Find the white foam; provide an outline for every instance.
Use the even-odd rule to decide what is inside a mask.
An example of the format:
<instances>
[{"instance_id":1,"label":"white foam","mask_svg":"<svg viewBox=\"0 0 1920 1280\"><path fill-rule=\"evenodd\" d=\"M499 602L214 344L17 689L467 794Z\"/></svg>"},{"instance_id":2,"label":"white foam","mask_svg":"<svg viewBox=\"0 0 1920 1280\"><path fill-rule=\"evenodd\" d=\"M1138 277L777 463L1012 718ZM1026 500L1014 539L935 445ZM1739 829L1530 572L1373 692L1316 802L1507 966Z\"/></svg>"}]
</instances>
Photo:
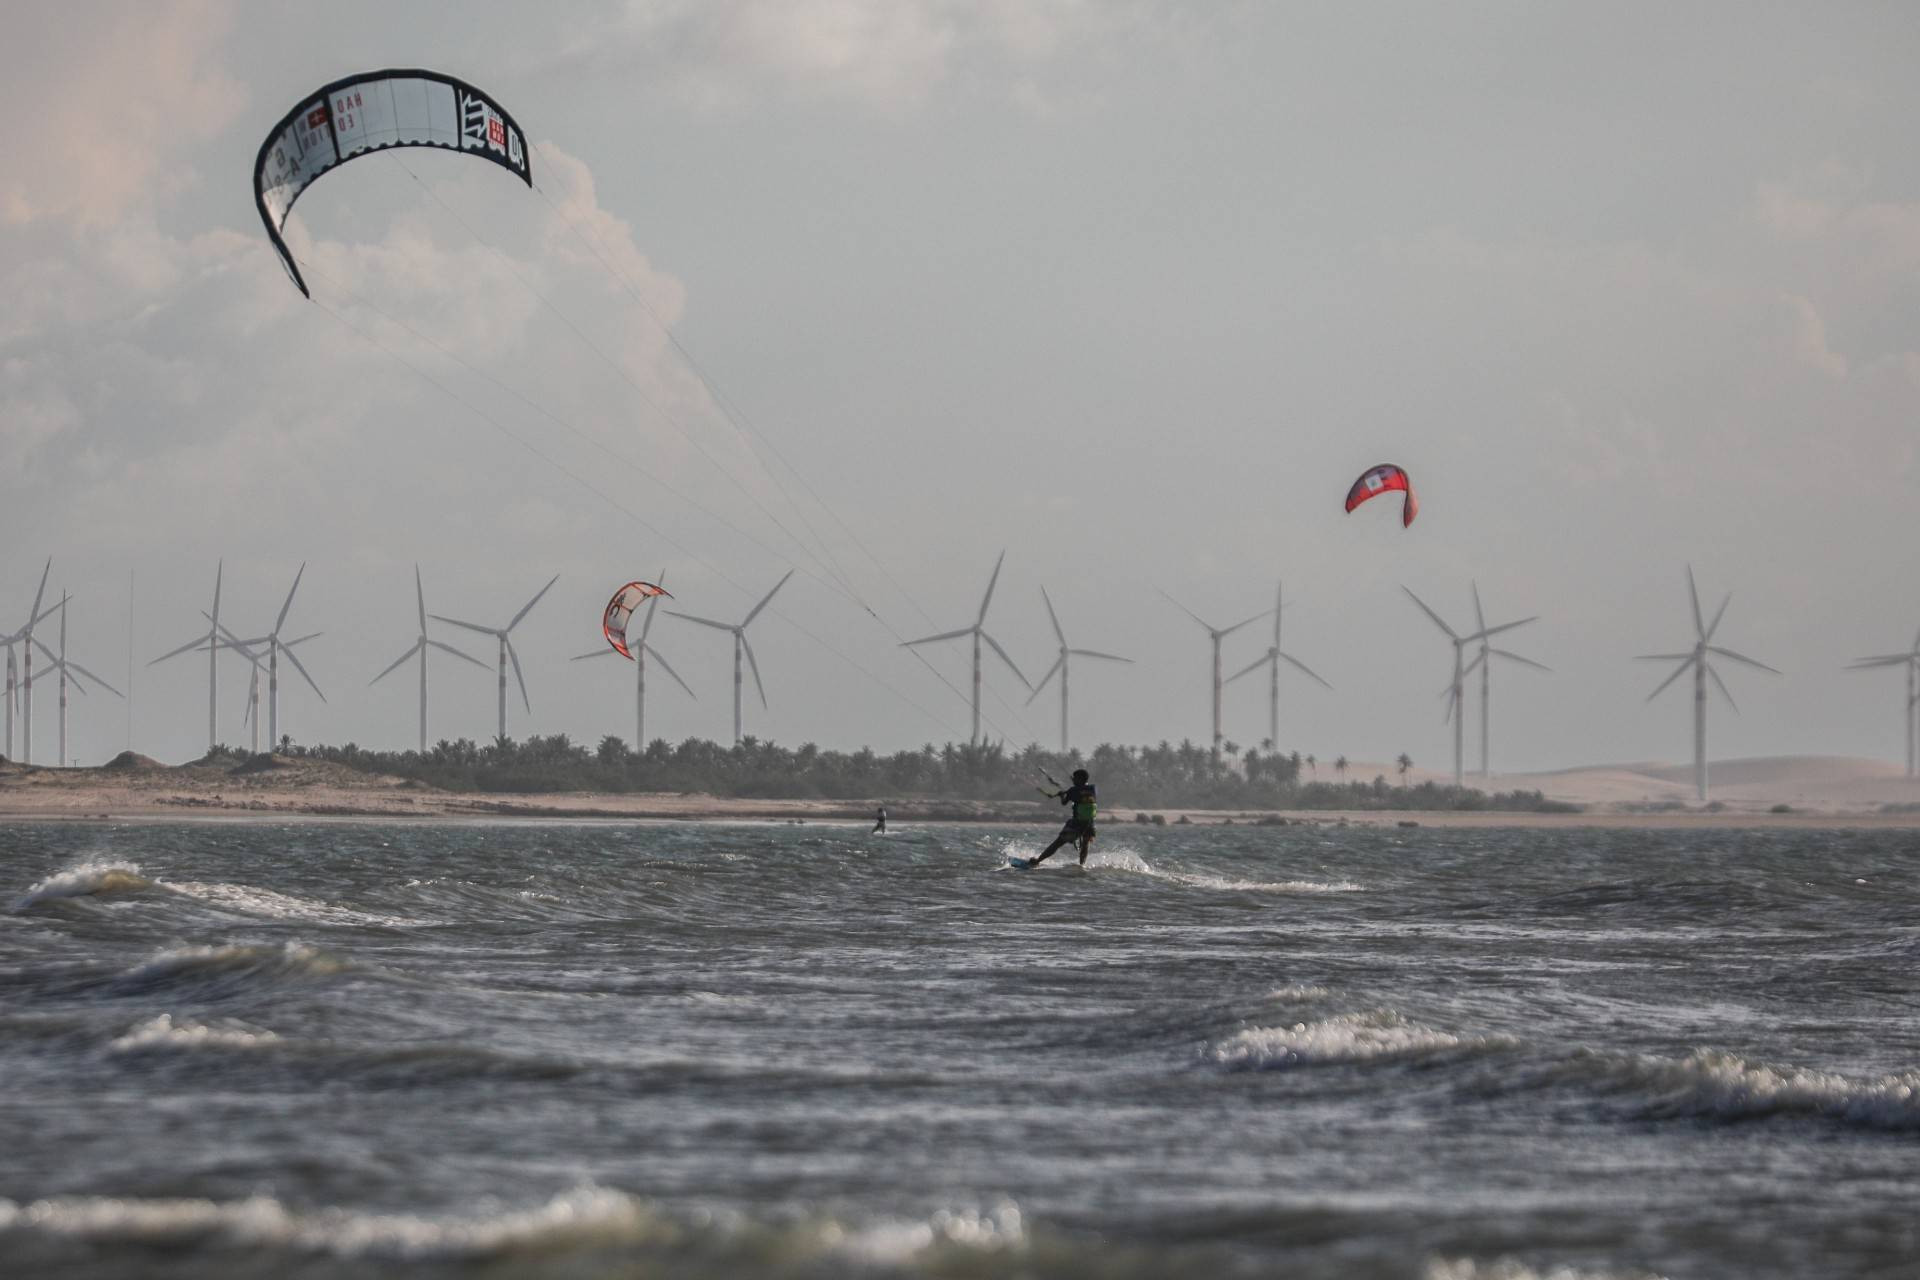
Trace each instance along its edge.
<instances>
[{"instance_id":1,"label":"white foam","mask_svg":"<svg viewBox=\"0 0 1920 1280\"><path fill-rule=\"evenodd\" d=\"M316 900L242 884L162 881L160 887L222 908L269 919L298 920L329 924L389 926L397 927L419 923L407 918L364 912Z\"/></svg>"},{"instance_id":2,"label":"white foam","mask_svg":"<svg viewBox=\"0 0 1920 1280\"><path fill-rule=\"evenodd\" d=\"M25 911L42 902L134 890L150 887L152 882L143 875L139 866L126 862L90 862L63 870L36 883L12 905L15 912Z\"/></svg>"},{"instance_id":3,"label":"white foam","mask_svg":"<svg viewBox=\"0 0 1920 1280\"><path fill-rule=\"evenodd\" d=\"M1478 1047L1492 1042L1481 1038L1467 1038L1409 1022L1389 1010L1339 1015L1325 1020L1298 1022L1286 1027L1248 1027L1210 1046L1208 1054L1214 1062L1231 1069L1244 1069L1352 1063L1375 1060L1418 1056L1455 1049Z\"/></svg>"},{"instance_id":4,"label":"white foam","mask_svg":"<svg viewBox=\"0 0 1920 1280\"><path fill-rule=\"evenodd\" d=\"M269 1046L280 1042L280 1037L270 1031L231 1027L216 1027L191 1021L176 1022L170 1014L161 1014L132 1028L109 1044L109 1050L118 1053L153 1051L188 1051L208 1049L247 1050Z\"/></svg>"},{"instance_id":5,"label":"white foam","mask_svg":"<svg viewBox=\"0 0 1920 1280\"><path fill-rule=\"evenodd\" d=\"M1555 1266L1543 1271L1511 1258L1503 1258L1488 1262L1479 1262L1469 1258L1451 1259L1434 1258L1428 1261L1425 1274L1426 1280L1664 1280L1656 1274L1639 1270L1624 1271L1596 1271L1563 1265Z\"/></svg>"},{"instance_id":6,"label":"white foam","mask_svg":"<svg viewBox=\"0 0 1920 1280\"><path fill-rule=\"evenodd\" d=\"M1758 1066L1734 1055L1705 1049L1678 1060L1641 1056L1630 1060L1630 1083L1651 1089L1685 1113L1737 1118L1782 1113L1830 1115L1866 1127L1897 1130L1920 1129L1920 1070L1863 1079L1803 1068Z\"/></svg>"},{"instance_id":7,"label":"white foam","mask_svg":"<svg viewBox=\"0 0 1920 1280\"><path fill-rule=\"evenodd\" d=\"M120 981L138 985L190 974L227 972L270 967L322 976L342 972L348 967L345 962L305 943L290 942L277 945L241 944L218 946L191 946L165 949L122 975Z\"/></svg>"},{"instance_id":8,"label":"white foam","mask_svg":"<svg viewBox=\"0 0 1920 1280\"><path fill-rule=\"evenodd\" d=\"M771 1245L777 1254L798 1258L838 1255L855 1262L896 1264L941 1246L993 1251L1024 1246L1026 1239L1019 1207L1007 1200L987 1211L941 1211L928 1218L850 1227L834 1220L774 1229L772 1238L746 1221L700 1214L685 1222L667 1218L627 1193L588 1185L558 1195L543 1205L524 1210L485 1209L465 1216L375 1213L342 1209L297 1211L264 1194L237 1201L63 1197L19 1205L0 1198L0 1233L24 1230L88 1241L115 1240L164 1245L210 1242L236 1248L277 1248L344 1259L389 1259L417 1261L524 1253L549 1244L554 1250L637 1245L686 1246L689 1232L735 1238L758 1257Z\"/></svg>"}]
</instances>

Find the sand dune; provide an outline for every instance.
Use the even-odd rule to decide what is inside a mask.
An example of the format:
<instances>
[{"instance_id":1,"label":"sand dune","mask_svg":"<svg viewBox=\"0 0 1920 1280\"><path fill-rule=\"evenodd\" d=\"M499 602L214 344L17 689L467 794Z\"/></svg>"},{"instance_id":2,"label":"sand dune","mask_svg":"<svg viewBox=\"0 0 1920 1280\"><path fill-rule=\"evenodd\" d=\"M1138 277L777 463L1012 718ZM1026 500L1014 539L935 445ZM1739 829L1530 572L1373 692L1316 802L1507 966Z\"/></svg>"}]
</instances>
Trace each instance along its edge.
<instances>
[{"instance_id":1,"label":"sand dune","mask_svg":"<svg viewBox=\"0 0 1920 1280\"><path fill-rule=\"evenodd\" d=\"M1763 812L1783 803L1796 810L1829 813L1877 812L1889 805L1920 804L1920 782L1905 779L1901 766L1877 759L1821 756L1781 756L1709 761L1710 799L1736 812ZM1695 803L1692 765L1647 762L1594 766L1537 773L1496 774L1487 785L1498 790L1538 790L1550 797L1602 810Z\"/></svg>"}]
</instances>

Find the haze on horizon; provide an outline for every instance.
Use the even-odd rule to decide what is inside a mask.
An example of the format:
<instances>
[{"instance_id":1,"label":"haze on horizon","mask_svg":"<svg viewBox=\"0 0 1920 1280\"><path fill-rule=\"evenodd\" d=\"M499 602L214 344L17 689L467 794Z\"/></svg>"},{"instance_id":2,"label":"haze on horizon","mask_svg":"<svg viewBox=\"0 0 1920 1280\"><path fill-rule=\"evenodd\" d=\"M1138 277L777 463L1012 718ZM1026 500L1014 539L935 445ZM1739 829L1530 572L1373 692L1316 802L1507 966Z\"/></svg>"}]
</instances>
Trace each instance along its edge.
<instances>
[{"instance_id":1,"label":"haze on horizon","mask_svg":"<svg viewBox=\"0 0 1920 1280\"><path fill-rule=\"evenodd\" d=\"M222 556L225 620L260 635L305 561L289 632L326 631L300 652L330 700L283 680L281 722L297 741L412 746L416 702L407 677L366 683L414 640L413 564L433 612L502 622L555 572L561 581L515 634L534 706L512 733L631 734L631 682L614 662L568 663L597 644L598 611L619 582L661 572L688 613L735 619L790 568L802 569L752 634L772 707L748 699L747 732L781 742L892 749L966 738L966 646L929 647L945 686L895 641L969 625L996 555L1009 551L988 626L1036 681L1054 655L1042 584L1074 643L1132 656L1136 666L1075 669L1077 742L1207 738L1207 641L1155 588L1222 625L1260 611L1287 582L1287 647L1337 687L1284 686L1282 748L1445 768L1448 645L1399 590L1404 583L1464 630L1476 578L1492 619L1539 615L1510 645L1556 670L1495 672L1495 769L1689 757L1687 690L1643 703L1666 669L1629 659L1691 642L1683 567L1692 562L1707 609L1735 593L1720 639L1786 673L1726 672L1743 714L1712 708L1712 755L1900 755L1898 674L1842 671L1849 658L1906 649L1920 624L1915 428L1920 419L1919 12L1892 7L1406 5L1345 8L872 0L673 0L577 6L534 20L516 5L268 7L102 1L82 8L10 4L0 62L0 295L0 629L21 624L46 556L73 599L71 656L120 684L132 638L135 748L174 761L205 748L205 662L145 663L197 633ZM492 168L419 151L356 161L308 191L289 223L317 300L290 285L259 227L247 179L259 139L300 96L343 74L417 64L465 77L500 98L534 141L535 195ZM833 511L807 510L891 633L835 592L767 512L789 509L649 313L662 319L728 398ZM727 737L732 654L724 637L662 618L652 638L700 697L655 682L651 735ZM493 675L436 665L433 736L492 735ZM992 736L1053 744L1056 710L988 664ZM1354 475L1382 460L1407 466L1421 489L1420 521L1339 505ZM70 755L97 764L127 744L122 705L99 693L72 700ZM1229 689L1226 735L1250 745L1266 733L1263 676ZM245 664L223 657L222 738L244 744ZM36 760L51 759L56 708L50 682L36 702ZM1265 649L1260 623L1227 641L1229 673ZM489 641L436 630L492 667ZM591 225L618 279L573 229Z\"/></svg>"}]
</instances>

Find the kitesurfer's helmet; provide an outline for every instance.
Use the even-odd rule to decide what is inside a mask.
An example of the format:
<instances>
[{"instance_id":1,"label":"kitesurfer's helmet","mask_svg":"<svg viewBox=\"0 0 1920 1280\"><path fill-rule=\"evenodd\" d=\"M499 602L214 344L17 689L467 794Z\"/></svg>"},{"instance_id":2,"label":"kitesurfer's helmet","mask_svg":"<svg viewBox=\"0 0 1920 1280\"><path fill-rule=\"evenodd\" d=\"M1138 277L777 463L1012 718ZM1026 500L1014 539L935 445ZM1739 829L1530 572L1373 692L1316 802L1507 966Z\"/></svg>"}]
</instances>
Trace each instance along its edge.
<instances>
[{"instance_id":1,"label":"kitesurfer's helmet","mask_svg":"<svg viewBox=\"0 0 1920 1280\"><path fill-rule=\"evenodd\" d=\"M1079 784L1083 784L1087 782L1089 777L1088 772L1084 769L1076 769L1071 775L1074 783Z\"/></svg>"}]
</instances>

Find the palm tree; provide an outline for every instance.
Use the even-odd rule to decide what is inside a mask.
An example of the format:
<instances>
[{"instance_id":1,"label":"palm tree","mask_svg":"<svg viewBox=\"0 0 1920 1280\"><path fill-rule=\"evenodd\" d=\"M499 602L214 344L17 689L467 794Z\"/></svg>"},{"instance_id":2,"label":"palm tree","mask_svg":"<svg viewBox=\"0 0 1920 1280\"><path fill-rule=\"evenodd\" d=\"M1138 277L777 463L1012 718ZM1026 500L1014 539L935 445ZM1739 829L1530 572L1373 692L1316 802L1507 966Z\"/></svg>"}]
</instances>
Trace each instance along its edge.
<instances>
[{"instance_id":1,"label":"palm tree","mask_svg":"<svg viewBox=\"0 0 1920 1280\"><path fill-rule=\"evenodd\" d=\"M1309 754L1305 756L1305 762L1309 769L1310 775L1317 778L1317 757L1313 754Z\"/></svg>"},{"instance_id":2,"label":"palm tree","mask_svg":"<svg viewBox=\"0 0 1920 1280\"><path fill-rule=\"evenodd\" d=\"M1342 754L1335 759L1333 766L1337 778L1344 780L1349 764L1347 758Z\"/></svg>"},{"instance_id":3,"label":"palm tree","mask_svg":"<svg viewBox=\"0 0 1920 1280\"><path fill-rule=\"evenodd\" d=\"M1407 774L1414 764L1409 754L1403 752L1397 758L1396 762L1402 786L1406 785Z\"/></svg>"}]
</instances>

